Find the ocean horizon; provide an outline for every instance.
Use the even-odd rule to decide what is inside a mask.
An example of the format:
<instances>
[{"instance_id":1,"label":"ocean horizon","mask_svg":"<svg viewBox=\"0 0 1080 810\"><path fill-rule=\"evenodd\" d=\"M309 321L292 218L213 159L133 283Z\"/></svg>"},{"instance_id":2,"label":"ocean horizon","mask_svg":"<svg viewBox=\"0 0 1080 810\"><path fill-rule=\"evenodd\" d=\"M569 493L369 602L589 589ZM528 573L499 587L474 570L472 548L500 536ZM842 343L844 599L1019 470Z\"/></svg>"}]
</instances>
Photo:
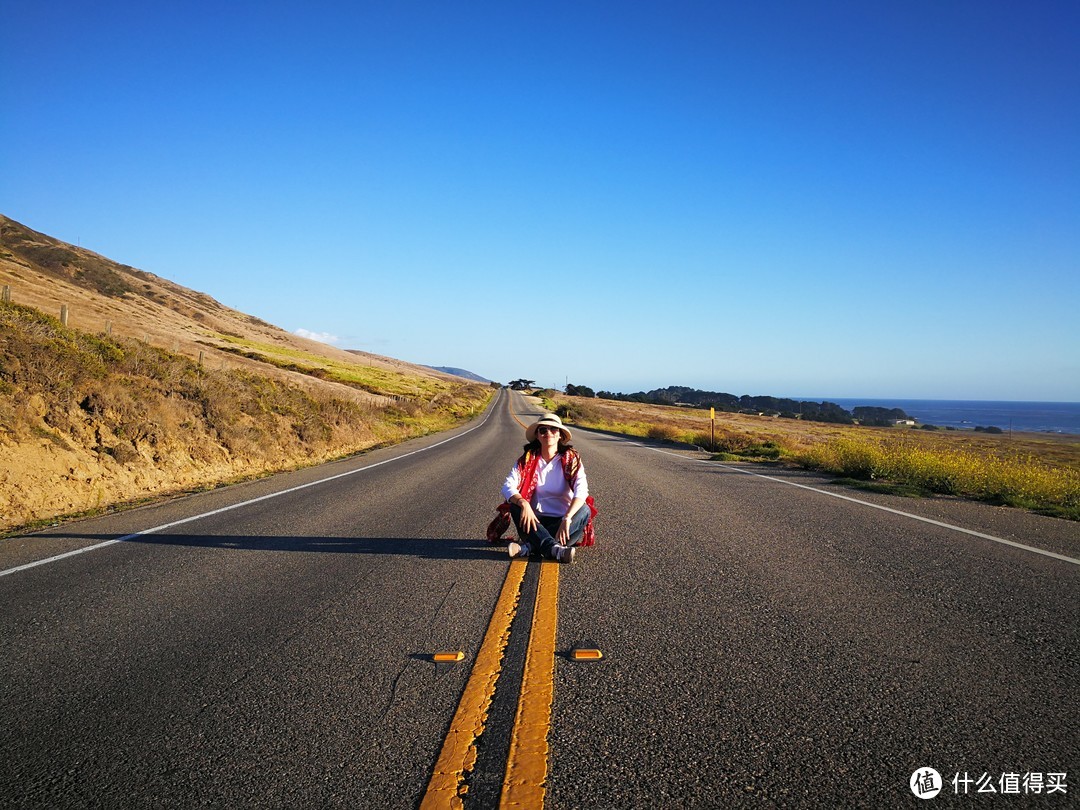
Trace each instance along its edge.
<instances>
[{"instance_id":1,"label":"ocean horizon","mask_svg":"<svg viewBox=\"0 0 1080 810\"><path fill-rule=\"evenodd\" d=\"M1013 431L1070 434L1080 434L1080 403L1058 402L988 401L868 398L846 397L817 400L833 402L849 411L858 406L900 408L910 417L921 423L947 428L972 430L976 427L997 427L1004 431Z\"/></svg>"}]
</instances>

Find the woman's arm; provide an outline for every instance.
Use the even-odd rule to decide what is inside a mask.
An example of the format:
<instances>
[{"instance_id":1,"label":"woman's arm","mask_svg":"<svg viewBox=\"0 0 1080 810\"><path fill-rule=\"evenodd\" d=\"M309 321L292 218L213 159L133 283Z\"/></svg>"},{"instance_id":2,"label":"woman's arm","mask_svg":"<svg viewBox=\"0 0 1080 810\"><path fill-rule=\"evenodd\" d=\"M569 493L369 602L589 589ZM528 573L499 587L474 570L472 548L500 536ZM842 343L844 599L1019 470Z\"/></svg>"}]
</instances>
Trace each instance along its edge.
<instances>
[{"instance_id":1,"label":"woman's arm","mask_svg":"<svg viewBox=\"0 0 1080 810\"><path fill-rule=\"evenodd\" d=\"M521 525L526 533L534 531L540 523L534 511L530 502L521 495L519 489L521 482L521 474L516 463L511 470L504 483L502 493L506 501L521 508Z\"/></svg>"},{"instance_id":2,"label":"woman's arm","mask_svg":"<svg viewBox=\"0 0 1080 810\"><path fill-rule=\"evenodd\" d=\"M505 500L515 502L515 498L519 497L519 491L521 475L516 463L503 483L501 492Z\"/></svg>"}]
</instances>

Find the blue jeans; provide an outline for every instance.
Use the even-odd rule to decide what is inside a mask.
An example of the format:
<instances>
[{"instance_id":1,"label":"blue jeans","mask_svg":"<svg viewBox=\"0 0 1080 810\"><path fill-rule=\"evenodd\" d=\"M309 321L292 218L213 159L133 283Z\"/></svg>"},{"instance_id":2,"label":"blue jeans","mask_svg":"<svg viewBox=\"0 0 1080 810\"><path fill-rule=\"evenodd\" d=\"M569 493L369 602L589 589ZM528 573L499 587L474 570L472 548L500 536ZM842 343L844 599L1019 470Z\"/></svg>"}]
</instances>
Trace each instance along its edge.
<instances>
[{"instance_id":1,"label":"blue jeans","mask_svg":"<svg viewBox=\"0 0 1080 810\"><path fill-rule=\"evenodd\" d=\"M511 503L511 513L519 537L523 543L528 543L534 551L539 550L544 557L553 559L552 550L558 544L555 537L563 517L538 515L539 524L533 532L524 532L521 523L522 508ZM568 547L578 545L591 516L591 512L587 504L583 504L570 520Z\"/></svg>"}]
</instances>

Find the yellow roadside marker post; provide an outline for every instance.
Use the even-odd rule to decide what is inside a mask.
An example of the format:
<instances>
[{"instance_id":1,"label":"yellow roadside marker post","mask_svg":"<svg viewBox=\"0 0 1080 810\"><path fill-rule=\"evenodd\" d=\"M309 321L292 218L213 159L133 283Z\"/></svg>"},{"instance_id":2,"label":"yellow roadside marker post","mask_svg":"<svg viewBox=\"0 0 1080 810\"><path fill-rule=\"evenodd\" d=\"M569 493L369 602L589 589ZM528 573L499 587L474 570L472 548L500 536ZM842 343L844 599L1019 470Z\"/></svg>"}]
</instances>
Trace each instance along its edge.
<instances>
[{"instance_id":1,"label":"yellow roadside marker post","mask_svg":"<svg viewBox=\"0 0 1080 810\"><path fill-rule=\"evenodd\" d=\"M715 407L710 407L710 449L715 451Z\"/></svg>"}]
</instances>

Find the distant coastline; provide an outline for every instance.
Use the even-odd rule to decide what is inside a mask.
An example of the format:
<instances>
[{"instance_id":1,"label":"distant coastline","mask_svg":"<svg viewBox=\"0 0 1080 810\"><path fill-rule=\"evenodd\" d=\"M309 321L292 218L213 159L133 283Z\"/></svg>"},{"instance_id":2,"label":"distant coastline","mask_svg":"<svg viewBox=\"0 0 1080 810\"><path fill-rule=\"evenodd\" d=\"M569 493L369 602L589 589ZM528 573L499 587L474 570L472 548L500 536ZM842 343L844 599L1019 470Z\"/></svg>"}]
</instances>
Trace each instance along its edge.
<instances>
[{"instance_id":1,"label":"distant coastline","mask_svg":"<svg viewBox=\"0 0 1080 810\"><path fill-rule=\"evenodd\" d=\"M861 397L814 397L736 396L727 392L708 391L682 386L673 386L628 394L601 390L595 391L587 386L567 384L566 394L612 400L692 407L714 407L718 410L747 413L756 412L827 423L892 424L906 417L921 425L954 430L979 430L1080 435L1080 402L1060 402L955 400Z\"/></svg>"},{"instance_id":2,"label":"distant coastline","mask_svg":"<svg viewBox=\"0 0 1080 810\"><path fill-rule=\"evenodd\" d=\"M850 411L856 406L870 406L901 409L917 422L945 428L970 429L977 427L996 427L1006 431L1037 432L1080 435L1080 403L942 400L892 399L882 398L824 398Z\"/></svg>"}]
</instances>

